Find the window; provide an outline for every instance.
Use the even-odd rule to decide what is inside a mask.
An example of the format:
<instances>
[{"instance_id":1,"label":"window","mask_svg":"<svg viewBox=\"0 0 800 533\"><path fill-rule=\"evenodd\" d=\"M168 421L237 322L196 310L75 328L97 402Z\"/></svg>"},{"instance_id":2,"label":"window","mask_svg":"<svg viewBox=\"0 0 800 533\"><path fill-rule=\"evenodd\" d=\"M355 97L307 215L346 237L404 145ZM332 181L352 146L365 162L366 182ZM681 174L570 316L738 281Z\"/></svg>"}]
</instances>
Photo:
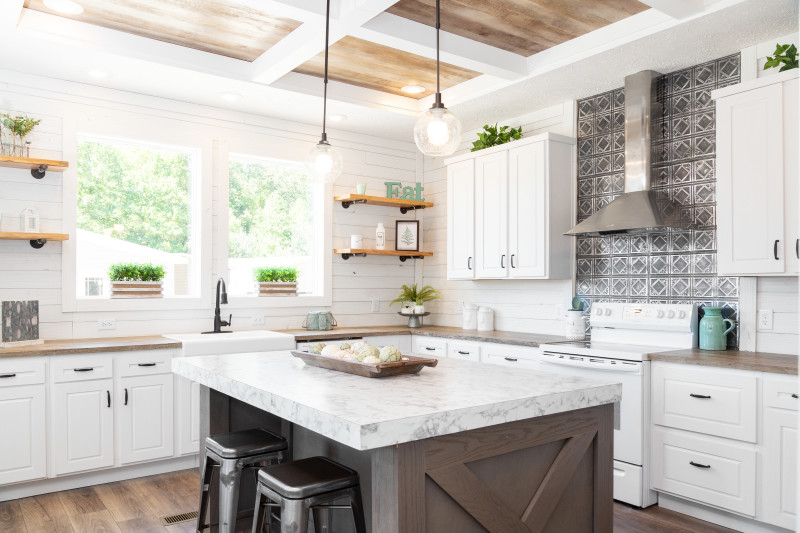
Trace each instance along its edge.
<instances>
[{"instance_id":1,"label":"window","mask_svg":"<svg viewBox=\"0 0 800 533\"><path fill-rule=\"evenodd\" d=\"M194 296L198 294L199 268L195 229L194 183L199 174L197 167L199 158L196 150L112 139L83 137L78 139L77 189L76 298L109 298L109 265L120 262L149 263L163 266L166 272L164 283L164 297L181 297Z\"/></svg>"},{"instance_id":2,"label":"window","mask_svg":"<svg viewBox=\"0 0 800 533\"><path fill-rule=\"evenodd\" d=\"M298 293L302 295L320 295L323 290L322 272L323 220L322 196L325 186L311 181L300 164L278 162L231 154L229 161L229 258L228 263L230 275L229 293L240 296L257 296L254 269L267 266L295 267L298 271Z\"/></svg>"}]
</instances>

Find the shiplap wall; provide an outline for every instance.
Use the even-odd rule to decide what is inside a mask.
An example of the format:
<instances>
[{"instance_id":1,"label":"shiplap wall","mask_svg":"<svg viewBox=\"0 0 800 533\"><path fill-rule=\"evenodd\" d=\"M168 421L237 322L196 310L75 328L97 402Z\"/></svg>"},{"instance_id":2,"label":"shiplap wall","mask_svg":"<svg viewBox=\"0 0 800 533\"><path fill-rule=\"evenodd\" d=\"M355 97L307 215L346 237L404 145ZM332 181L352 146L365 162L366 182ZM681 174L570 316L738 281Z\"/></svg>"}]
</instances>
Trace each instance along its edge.
<instances>
[{"instance_id":1,"label":"shiplap wall","mask_svg":"<svg viewBox=\"0 0 800 533\"><path fill-rule=\"evenodd\" d=\"M800 320L800 315L798 311L798 277L758 277L757 284L756 306L758 310L773 310L773 328L769 330L756 329L756 350L767 352L797 354L800 343L800 337L798 327Z\"/></svg>"},{"instance_id":2,"label":"shiplap wall","mask_svg":"<svg viewBox=\"0 0 800 533\"><path fill-rule=\"evenodd\" d=\"M573 294L572 280L502 280L448 281L446 273L446 219L447 209L453 206L446 206L447 190L446 170L442 158L424 158L424 182L426 199L434 202L436 206L423 211L424 239L426 250L433 251L435 256L425 259L422 271L424 284L433 286L443 294L442 300L426 303L426 310L433 312L427 321L434 324L461 327L461 303L471 303L491 307L494 311L496 330L523 331L535 333L563 334L564 326L563 316ZM514 127L522 126L524 135L529 136L539 133L552 132L575 137L576 125L574 103L570 101L510 120L504 120L499 124ZM478 130L463 133L463 141L456 155L468 152ZM564 203L571 208L574 204L574 194Z\"/></svg>"},{"instance_id":3,"label":"shiplap wall","mask_svg":"<svg viewBox=\"0 0 800 533\"><path fill-rule=\"evenodd\" d=\"M18 74L3 71L0 86L0 111L20 112L43 120L32 136L33 156L68 159L73 168L76 162L65 146L74 145L74 139L67 139L77 120L84 124L94 121L149 121L155 129L164 124L212 139L257 134L289 153L305 153L319 139L317 126L292 123L212 108ZM79 312L62 312L62 244L52 241L40 250L33 250L26 241L0 241L0 300L39 300L42 339L135 335L204 331L212 325L213 298L208 295L196 309L178 310ZM348 325L402 324L404 320L387 303L397 295L400 284L414 282L416 262L377 257L343 259L334 256L332 268L332 312L340 323ZM335 131L329 133L332 142L343 154L345 171L333 187L333 195L355 190L355 182L366 181L368 191L379 195L385 181L417 181L418 153L413 144ZM64 212L74 207L62 205L62 180L73 179L74 170L64 174L48 173L44 180L33 180L28 171L0 168L0 210L3 214L2 229L15 230L20 210L30 205L41 214L42 231L67 231ZM393 248L395 218L415 218L413 213L401 216L399 212L375 206L354 206L345 211L339 204L332 209L333 247L349 247L349 235L363 233L367 247L374 242L375 226L382 221L387 228L387 248ZM226 306L222 314L233 313L234 329L279 329L300 327L307 312L321 306L284 308L278 307L239 308ZM216 163L212 172L212 273L201 282L210 288L220 274L220 254L225 250L219 239L226 205L218 202L225 179L223 170ZM98 331L97 320L115 319L115 330ZM265 316L265 326L253 326L251 317ZM371 312L373 298L379 300L379 312ZM236 146L228 142L226 149L236 153Z\"/></svg>"}]
</instances>

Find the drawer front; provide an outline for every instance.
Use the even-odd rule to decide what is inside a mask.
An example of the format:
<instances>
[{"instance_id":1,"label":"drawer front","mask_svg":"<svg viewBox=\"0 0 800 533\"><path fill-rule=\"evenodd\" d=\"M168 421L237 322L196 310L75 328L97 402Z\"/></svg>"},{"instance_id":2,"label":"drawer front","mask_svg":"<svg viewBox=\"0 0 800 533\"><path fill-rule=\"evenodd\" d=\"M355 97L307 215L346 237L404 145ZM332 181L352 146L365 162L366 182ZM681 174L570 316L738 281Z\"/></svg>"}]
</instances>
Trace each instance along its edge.
<instances>
[{"instance_id":1,"label":"drawer front","mask_svg":"<svg viewBox=\"0 0 800 533\"><path fill-rule=\"evenodd\" d=\"M50 366L51 382L58 383L82 381L111 378L113 374L112 368L113 362L113 357L111 353L98 354L100 355L65 357L51 357L50 362Z\"/></svg>"},{"instance_id":2,"label":"drawer front","mask_svg":"<svg viewBox=\"0 0 800 533\"><path fill-rule=\"evenodd\" d=\"M619 461L614 461L613 466L613 496L614 500L618 500L639 507L643 506L643 478L642 467Z\"/></svg>"},{"instance_id":3,"label":"drawer front","mask_svg":"<svg viewBox=\"0 0 800 533\"><path fill-rule=\"evenodd\" d=\"M481 355L481 361L485 363L519 368L532 369L538 369L539 365L537 361L529 359L514 357L507 355L502 355L495 353L490 353Z\"/></svg>"},{"instance_id":4,"label":"drawer front","mask_svg":"<svg viewBox=\"0 0 800 533\"><path fill-rule=\"evenodd\" d=\"M540 350L537 348L523 347L492 343L484 343L482 347L481 360L486 363L520 368L539 369L539 358Z\"/></svg>"},{"instance_id":5,"label":"drawer front","mask_svg":"<svg viewBox=\"0 0 800 533\"><path fill-rule=\"evenodd\" d=\"M481 346L480 343L464 341L449 341L447 347L447 354L448 358L472 361L476 362L480 361Z\"/></svg>"},{"instance_id":6,"label":"drawer front","mask_svg":"<svg viewBox=\"0 0 800 533\"><path fill-rule=\"evenodd\" d=\"M756 490L756 451L746 445L736 445L711 437L696 436L678 431L662 428L653 428L653 467L652 476L654 489L668 492L704 503L750 516L755 516Z\"/></svg>"},{"instance_id":7,"label":"drawer front","mask_svg":"<svg viewBox=\"0 0 800 533\"><path fill-rule=\"evenodd\" d=\"M4 387L45 383L46 379L46 358L9 358L0 360L0 387Z\"/></svg>"},{"instance_id":8,"label":"drawer front","mask_svg":"<svg viewBox=\"0 0 800 533\"><path fill-rule=\"evenodd\" d=\"M797 411L799 400L797 377L764 377L764 399L766 407L773 407Z\"/></svg>"},{"instance_id":9,"label":"drawer front","mask_svg":"<svg viewBox=\"0 0 800 533\"><path fill-rule=\"evenodd\" d=\"M171 360L174 353L170 350L144 350L146 351L134 352L124 355L117 356L114 361L115 367L115 372L118 377L123 377L149 375L171 373Z\"/></svg>"},{"instance_id":10,"label":"drawer front","mask_svg":"<svg viewBox=\"0 0 800 533\"><path fill-rule=\"evenodd\" d=\"M755 443L757 438L758 380L756 376L729 370L705 370L693 365L674 365L655 363L653 367L652 388L652 409L653 423L666 426Z\"/></svg>"},{"instance_id":11,"label":"drawer front","mask_svg":"<svg viewBox=\"0 0 800 533\"><path fill-rule=\"evenodd\" d=\"M447 347L448 343L446 339L426 336L414 335L412 342L412 352L421 356L430 356L440 358L447 357Z\"/></svg>"}]
</instances>

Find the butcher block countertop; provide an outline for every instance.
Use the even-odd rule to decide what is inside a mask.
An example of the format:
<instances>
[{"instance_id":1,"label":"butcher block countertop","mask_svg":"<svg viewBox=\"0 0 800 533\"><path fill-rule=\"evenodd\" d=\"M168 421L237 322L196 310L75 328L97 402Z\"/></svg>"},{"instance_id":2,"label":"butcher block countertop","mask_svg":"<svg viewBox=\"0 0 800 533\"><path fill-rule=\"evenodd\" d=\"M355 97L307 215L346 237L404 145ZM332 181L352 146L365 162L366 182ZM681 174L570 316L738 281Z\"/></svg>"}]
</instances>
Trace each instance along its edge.
<instances>
[{"instance_id":1,"label":"butcher block countertop","mask_svg":"<svg viewBox=\"0 0 800 533\"><path fill-rule=\"evenodd\" d=\"M649 360L706 366L794 375L798 375L798 359L797 355L740 351L734 350L716 351L696 349L688 349L684 350L672 350L649 354Z\"/></svg>"},{"instance_id":2,"label":"butcher block countertop","mask_svg":"<svg viewBox=\"0 0 800 533\"><path fill-rule=\"evenodd\" d=\"M0 348L0 358L47 356L110 352L137 351L155 349L168 349L181 348L181 342L159 336L139 336L130 337L48 340L42 344L4 348Z\"/></svg>"}]
</instances>

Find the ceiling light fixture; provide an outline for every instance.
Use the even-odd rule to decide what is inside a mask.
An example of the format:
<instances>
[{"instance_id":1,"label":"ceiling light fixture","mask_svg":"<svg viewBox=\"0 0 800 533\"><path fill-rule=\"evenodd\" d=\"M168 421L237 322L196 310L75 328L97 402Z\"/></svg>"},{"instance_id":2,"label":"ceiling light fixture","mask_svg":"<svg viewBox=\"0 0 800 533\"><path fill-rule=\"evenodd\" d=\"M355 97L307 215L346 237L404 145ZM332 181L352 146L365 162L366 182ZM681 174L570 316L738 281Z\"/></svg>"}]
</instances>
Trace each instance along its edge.
<instances>
[{"instance_id":1,"label":"ceiling light fixture","mask_svg":"<svg viewBox=\"0 0 800 533\"><path fill-rule=\"evenodd\" d=\"M97 69L92 69L88 71L88 75L92 77L93 78L100 79L108 77L108 74L104 71Z\"/></svg>"},{"instance_id":2,"label":"ceiling light fixture","mask_svg":"<svg viewBox=\"0 0 800 533\"><path fill-rule=\"evenodd\" d=\"M406 85L401 88L401 91L410 94L418 94L423 92L427 89L423 86L419 85Z\"/></svg>"},{"instance_id":3,"label":"ceiling light fixture","mask_svg":"<svg viewBox=\"0 0 800 533\"><path fill-rule=\"evenodd\" d=\"M84 12L83 6L72 0L44 0L44 6L53 11L64 14L73 15L78 15Z\"/></svg>"},{"instance_id":4,"label":"ceiling light fixture","mask_svg":"<svg viewBox=\"0 0 800 533\"><path fill-rule=\"evenodd\" d=\"M224 92L219 95L223 100L224 100L228 102L234 102L238 101L241 97L241 95L236 93L228 92Z\"/></svg>"},{"instance_id":5,"label":"ceiling light fixture","mask_svg":"<svg viewBox=\"0 0 800 533\"><path fill-rule=\"evenodd\" d=\"M347 115L343 114L333 114L331 115L330 115L329 119L334 122L340 122L345 120L348 118Z\"/></svg>"},{"instance_id":6,"label":"ceiling light fixture","mask_svg":"<svg viewBox=\"0 0 800 533\"><path fill-rule=\"evenodd\" d=\"M437 84L434 104L417 119L414 130L415 143L423 154L431 156L445 156L454 153L461 140L461 124L458 118L443 105L441 100L440 81L439 35L440 31L440 0L436 0L436 46Z\"/></svg>"},{"instance_id":7,"label":"ceiling light fixture","mask_svg":"<svg viewBox=\"0 0 800 533\"><path fill-rule=\"evenodd\" d=\"M327 98L328 70L329 31L330 13L330 0L327 0L325 42L324 77L323 110L323 118L321 140L309 153L306 160L306 167L313 181L331 183L342 173L342 158L338 151L328 143L326 132Z\"/></svg>"}]
</instances>

